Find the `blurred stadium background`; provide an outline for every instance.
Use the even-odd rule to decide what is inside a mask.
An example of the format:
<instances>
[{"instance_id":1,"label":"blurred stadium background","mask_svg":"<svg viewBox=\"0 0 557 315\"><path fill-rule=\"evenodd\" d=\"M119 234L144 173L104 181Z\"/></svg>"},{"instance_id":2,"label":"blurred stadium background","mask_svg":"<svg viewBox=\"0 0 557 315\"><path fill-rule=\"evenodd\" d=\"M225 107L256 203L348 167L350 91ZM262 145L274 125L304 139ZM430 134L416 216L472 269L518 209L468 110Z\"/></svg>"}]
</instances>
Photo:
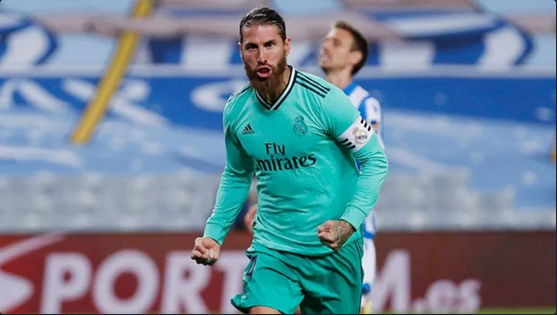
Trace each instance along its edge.
<instances>
[{"instance_id":1,"label":"blurred stadium background","mask_svg":"<svg viewBox=\"0 0 557 315\"><path fill-rule=\"evenodd\" d=\"M236 43L239 17L257 5L270 5L285 15L293 49L288 62L301 69L320 75L316 57L320 42L332 21L343 18L362 30L370 41L371 54L367 65L356 79L381 102L385 112L384 129L392 169L377 205L379 232L377 239L379 275L374 288L375 312L539 312L556 313L556 180L555 157L556 101L556 5L552 0L163 0L5 0L0 3L0 313L235 313L228 301L240 288L249 236L240 222L224 244L225 254L214 269L198 267L189 258L189 251L210 213L224 160L221 118L226 97L246 82Z\"/></svg>"}]
</instances>

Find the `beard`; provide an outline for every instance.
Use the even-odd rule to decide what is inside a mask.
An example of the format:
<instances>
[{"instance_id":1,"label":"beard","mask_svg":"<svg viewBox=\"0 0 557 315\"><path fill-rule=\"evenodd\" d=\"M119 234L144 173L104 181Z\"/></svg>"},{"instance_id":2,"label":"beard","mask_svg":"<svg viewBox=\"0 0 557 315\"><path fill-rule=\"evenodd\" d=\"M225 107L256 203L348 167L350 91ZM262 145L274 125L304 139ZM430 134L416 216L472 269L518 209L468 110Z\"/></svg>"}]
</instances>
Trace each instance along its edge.
<instances>
[{"instance_id":1,"label":"beard","mask_svg":"<svg viewBox=\"0 0 557 315\"><path fill-rule=\"evenodd\" d=\"M266 96L270 96L274 100L276 100L282 91L278 91L281 86L282 78L287 68L287 63L286 56L283 56L279 62L276 67L271 65L272 73L268 78L262 78L257 75L257 70L250 68L245 62L244 65L245 70L248 78L252 87L261 94Z\"/></svg>"}]
</instances>

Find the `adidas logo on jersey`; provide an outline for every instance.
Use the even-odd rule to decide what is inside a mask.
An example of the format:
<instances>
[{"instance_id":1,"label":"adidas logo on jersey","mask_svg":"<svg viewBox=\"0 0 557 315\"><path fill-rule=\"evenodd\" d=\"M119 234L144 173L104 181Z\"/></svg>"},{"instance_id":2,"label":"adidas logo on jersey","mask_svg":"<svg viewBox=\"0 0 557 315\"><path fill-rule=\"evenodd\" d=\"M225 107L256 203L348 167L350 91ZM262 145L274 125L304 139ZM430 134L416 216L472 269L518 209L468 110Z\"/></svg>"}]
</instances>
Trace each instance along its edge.
<instances>
[{"instance_id":1,"label":"adidas logo on jersey","mask_svg":"<svg viewBox=\"0 0 557 315\"><path fill-rule=\"evenodd\" d=\"M255 134L255 132L249 123L244 129L242 132L242 135L246 135Z\"/></svg>"}]
</instances>

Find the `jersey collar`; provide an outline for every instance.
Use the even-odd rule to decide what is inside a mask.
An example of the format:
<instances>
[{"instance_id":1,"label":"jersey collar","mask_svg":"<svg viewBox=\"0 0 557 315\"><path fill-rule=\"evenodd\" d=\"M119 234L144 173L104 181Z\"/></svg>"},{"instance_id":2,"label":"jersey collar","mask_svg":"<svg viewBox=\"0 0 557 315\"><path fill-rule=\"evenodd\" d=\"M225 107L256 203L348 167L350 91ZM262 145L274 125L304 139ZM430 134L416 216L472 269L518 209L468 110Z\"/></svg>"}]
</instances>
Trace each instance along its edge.
<instances>
[{"instance_id":1,"label":"jersey collar","mask_svg":"<svg viewBox=\"0 0 557 315\"><path fill-rule=\"evenodd\" d=\"M343 91L346 95L349 95L356 89L357 85L353 80Z\"/></svg>"},{"instance_id":2,"label":"jersey collar","mask_svg":"<svg viewBox=\"0 0 557 315\"><path fill-rule=\"evenodd\" d=\"M256 89L255 93L260 103L268 110L277 110L280 106L285 100L288 96L292 90L294 85L296 74L297 71L292 66L288 66L291 70L291 74L289 78L289 80L286 87L282 93L274 104L270 104L266 101L264 99L259 93Z\"/></svg>"}]
</instances>

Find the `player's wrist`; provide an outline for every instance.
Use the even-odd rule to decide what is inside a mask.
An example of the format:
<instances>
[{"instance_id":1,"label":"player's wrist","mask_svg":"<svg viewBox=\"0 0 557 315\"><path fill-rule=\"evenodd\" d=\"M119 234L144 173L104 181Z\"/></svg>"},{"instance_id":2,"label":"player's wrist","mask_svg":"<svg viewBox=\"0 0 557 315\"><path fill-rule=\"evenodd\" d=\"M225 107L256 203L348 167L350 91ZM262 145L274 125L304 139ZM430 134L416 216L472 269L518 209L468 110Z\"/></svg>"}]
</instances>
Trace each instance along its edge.
<instances>
[{"instance_id":1,"label":"player's wrist","mask_svg":"<svg viewBox=\"0 0 557 315\"><path fill-rule=\"evenodd\" d=\"M219 241L219 238L215 234L211 229L207 228L206 229L203 235L204 238L207 238L213 241L220 246L222 246L223 241Z\"/></svg>"},{"instance_id":2,"label":"player's wrist","mask_svg":"<svg viewBox=\"0 0 557 315\"><path fill-rule=\"evenodd\" d=\"M345 213L341 216L340 220L345 221L351 225L354 229L356 231L360 228L368 214L353 206L349 205L345 211Z\"/></svg>"},{"instance_id":3,"label":"player's wrist","mask_svg":"<svg viewBox=\"0 0 557 315\"><path fill-rule=\"evenodd\" d=\"M219 247L221 246L220 242L219 242L214 238L206 236L206 238L216 243Z\"/></svg>"},{"instance_id":4,"label":"player's wrist","mask_svg":"<svg viewBox=\"0 0 557 315\"><path fill-rule=\"evenodd\" d=\"M339 221L341 225L345 228L350 230L353 234L356 230L356 229L349 221L342 219L339 220Z\"/></svg>"}]
</instances>

